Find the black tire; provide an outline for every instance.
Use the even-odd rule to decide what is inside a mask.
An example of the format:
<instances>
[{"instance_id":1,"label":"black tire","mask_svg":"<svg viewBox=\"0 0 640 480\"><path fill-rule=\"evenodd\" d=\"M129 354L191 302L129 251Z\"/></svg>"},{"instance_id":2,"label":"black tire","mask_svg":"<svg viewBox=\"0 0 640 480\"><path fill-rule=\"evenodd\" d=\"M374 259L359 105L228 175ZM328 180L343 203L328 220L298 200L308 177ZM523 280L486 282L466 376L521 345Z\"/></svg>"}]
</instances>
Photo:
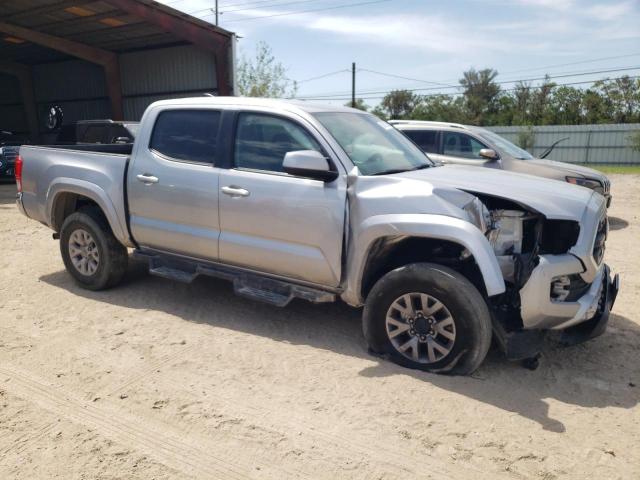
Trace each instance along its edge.
<instances>
[{"instance_id":1,"label":"black tire","mask_svg":"<svg viewBox=\"0 0 640 480\"><path fill-rule=\"evenodd\" d=\"M374 285L367 298L363 314L363 327L364 335L372 352L388 357L394 362L407 367L437 373L464 375L471 374L481 365L490 347L492 336L491 318L487 305L482 296L470 281L458 272L446 267L429 263L415 263L395 269L385 275ZM416 361L402 353L393 343L387 331L387 314L396 300L405 295L413 292L424 293L437 300L446 308L444 316L449 312L455 326L447 328L453 331L454 339L450 340L442 337L451 350L443 356L432 361L428 358ZM399 343L416 335L416 327L397 335ZM426 342L420 346L416 346L422 356L426 355ZM438 321L433 314L429 319L436 325ZM432 332L423 332L423 340L429 333L438 336ZM393 315L397 315L397 310L392 310ZM433 337L428 337L430 343ZM428 329L434 328L427 325Z\"/></svg>"},{"instance_id":2,"label":"black tire","mask_svg":"<svg viewBox=\"0 0 640 480\"><path fill-rule=\"evenodd\" d=\"M80 210L68 216L63 223L60 233L60 251L67 270L81 287L90 290L103 290L114 286L120 282L126 271L128 262L128 251L114 236L106 219L100 210L94 207L88 207ZM83 274L74 266L69 249L71 235L79 229L88 232L94 240L98 255L97 269L92 274Z\"/></svg>"}]
</instances>

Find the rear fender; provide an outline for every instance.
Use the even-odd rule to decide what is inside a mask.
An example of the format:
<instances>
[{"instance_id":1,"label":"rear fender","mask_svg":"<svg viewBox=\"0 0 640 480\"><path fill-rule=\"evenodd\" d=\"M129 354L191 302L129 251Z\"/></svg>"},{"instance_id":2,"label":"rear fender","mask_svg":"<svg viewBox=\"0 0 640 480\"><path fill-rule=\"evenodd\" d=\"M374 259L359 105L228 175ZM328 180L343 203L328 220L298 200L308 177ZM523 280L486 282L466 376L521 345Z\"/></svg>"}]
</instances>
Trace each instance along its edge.
<instances>
[{"instance_id":1,"label":"rear fender","mask_svg":"<svg viewBox=\"0 0 640 480\"><path fill-rule=\"evenodd\" d=\"M81 195L88 198L96 203L100 208L104 214L112 230L114 235L122 245L133 247L128 231L125 219L120 217L115 206L107 194L102 188L95 184L87 181L71 178L57 178L51 183L46 195L45 212L45 217L50 228L54 228L54 215L56 204L61 198L61 194L71 193Z\"/></svg>"}]
</instances>

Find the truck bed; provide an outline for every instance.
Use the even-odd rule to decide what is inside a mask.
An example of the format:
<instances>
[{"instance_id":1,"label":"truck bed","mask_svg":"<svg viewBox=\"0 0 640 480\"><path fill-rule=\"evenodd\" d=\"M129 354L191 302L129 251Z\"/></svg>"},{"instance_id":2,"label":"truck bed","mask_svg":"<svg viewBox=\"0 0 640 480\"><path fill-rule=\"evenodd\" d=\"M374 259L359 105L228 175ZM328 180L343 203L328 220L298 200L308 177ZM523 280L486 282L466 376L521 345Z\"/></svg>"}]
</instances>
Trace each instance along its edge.
<instances>
[{"instance_id":1,"label":"truck bed","mask_svg":"<svg viewBox=\"0 0 640 480\"><path fill-rule=\"evenodd\" d=\"M131 145L94 145L82 147L92 147L91 151L79 150L76 144L69 149L62 146L21 146L20 155L23 161L23 180L22 205L26 215L55 229L53 214L58 195L62 191L87 197L96 202L105 213L115 235L123 244L128 246L132 244L127 226L125 181L129 158L129 154L98 151L108 147L127 147L131 151Z\"/></svg>"}]
</instances>

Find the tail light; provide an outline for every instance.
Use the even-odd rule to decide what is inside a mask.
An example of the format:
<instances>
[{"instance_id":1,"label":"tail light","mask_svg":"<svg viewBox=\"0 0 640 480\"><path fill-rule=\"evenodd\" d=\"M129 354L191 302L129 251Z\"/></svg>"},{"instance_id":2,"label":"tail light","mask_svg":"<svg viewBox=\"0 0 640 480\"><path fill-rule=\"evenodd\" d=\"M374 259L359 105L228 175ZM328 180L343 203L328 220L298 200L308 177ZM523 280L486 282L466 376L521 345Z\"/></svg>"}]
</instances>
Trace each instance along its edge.
<instances>
[{"instance_id":1,"label":"tail light","mask_svg":"<svg viewBox=\"0 0 640 480\"><path fill-rule=\"evenodd\" d=\"M18 192L22 192L22 173L23 161L20 155L18 155L15 161L15 165L14 167L16 183Z\"/></svg>"}]
</instances>

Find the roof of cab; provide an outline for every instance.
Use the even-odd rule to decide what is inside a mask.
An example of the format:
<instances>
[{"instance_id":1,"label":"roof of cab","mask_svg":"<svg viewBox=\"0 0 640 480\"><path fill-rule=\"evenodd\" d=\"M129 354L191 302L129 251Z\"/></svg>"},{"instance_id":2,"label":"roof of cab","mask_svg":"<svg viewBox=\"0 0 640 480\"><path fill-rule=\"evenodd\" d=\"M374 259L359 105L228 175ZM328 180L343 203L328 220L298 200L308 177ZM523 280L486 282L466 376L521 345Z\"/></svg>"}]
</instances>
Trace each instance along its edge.
<instances>
[{"instance_id":1,"label":"roof of cab","mask_svg":"<svg viewBox=\"0 0 640 480\"><path fill-rule=\"evenodd\" d=\"M365 113L360 110L348 107L329 105L321 105L298 100L288 100L267 98L249 97L201 96L157 101L152 104L153 106L176 105L192 105L196 104L201 105L233 105L251 107L268 107L279 108L291 111L302 111L307 113L330 112L336 112Z\"/></svg>"}]
</instances>

